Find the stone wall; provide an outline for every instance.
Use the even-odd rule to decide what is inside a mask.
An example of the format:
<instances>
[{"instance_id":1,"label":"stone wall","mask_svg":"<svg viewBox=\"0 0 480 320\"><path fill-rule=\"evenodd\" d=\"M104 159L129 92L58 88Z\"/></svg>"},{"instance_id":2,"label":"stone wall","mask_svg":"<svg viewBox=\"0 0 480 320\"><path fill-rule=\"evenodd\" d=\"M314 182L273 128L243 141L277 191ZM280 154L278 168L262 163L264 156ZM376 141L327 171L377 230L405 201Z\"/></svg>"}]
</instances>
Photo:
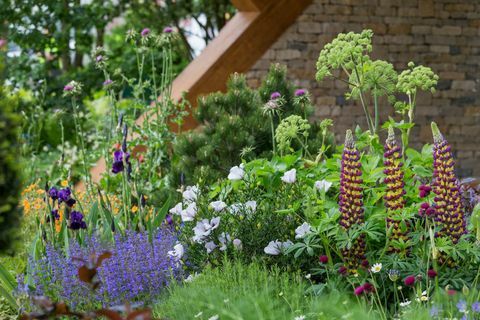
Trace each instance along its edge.
<instances>
[{"instance_id":1,"label":"stone wall","mask_svg":"<svg viewBox=\"0 0 480 320\"><path fill-rule=\"evenodd\" d=\"M366 129L362 108L345 99L346 85L341 81L328 79L319 84L315 80L315 64L320 50L340 32L359 31L369 27L374 33L372 58L388 60L393 63L397 71L405 69L409 60L430 67L441 77L435 94L421 94L418 99L416 118L417 127L413 131L413 143L417 147L426 142L431 142L430 121L436 121L455 151L459 176L480 176L480 18L480 0L314 0L314 2L264 55L247 74L250 84L256 87L271 63L276 62L287 65L290 77L298 87L305 87L311 92L316 108L314 118L319 119L327 117L334 119L337 141L342 141L345 130L358 124ZM383 119L394 113L392 107L384 101L381 106Z\"/></svg>"}]
</instances>

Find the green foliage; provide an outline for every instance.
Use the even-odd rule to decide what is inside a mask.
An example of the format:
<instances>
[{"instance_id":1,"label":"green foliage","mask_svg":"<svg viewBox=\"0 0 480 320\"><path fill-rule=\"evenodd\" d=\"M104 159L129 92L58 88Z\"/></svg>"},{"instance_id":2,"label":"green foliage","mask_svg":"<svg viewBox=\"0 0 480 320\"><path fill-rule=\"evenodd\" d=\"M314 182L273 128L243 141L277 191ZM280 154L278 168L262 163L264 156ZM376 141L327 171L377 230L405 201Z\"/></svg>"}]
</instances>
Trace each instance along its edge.
<instances>
[{"instance_id":1,"label":"green foliage","mask_svg":"<svg viewBox=\"0 0 480 320\"><path fill-rule=\"evenodd\" d=\"M340 293L319 296L305 295L305 289L308 283L295 273L283 273L277 268L269 270L257 263L246 265L239 263L226 262L221 268L207 268L190 282L182 285L173 285L167 298L155 306L154 315L161 318L178 319L208 319L217 315L221 319L283 319L287 320L298 319L323 319L377 319L374 313L369 314L361 307Z\"/></svg>"},{"instance_id":2,"label":"green foliage","mask_svg":"<svg viewBox=\"0 0 480 320\"><path fill-rule=\"evenodd\" d=\"M280 122L276 130L275 136L278 147L281 153L288 153L292 151L291 144L293 140L297 140L299 143L304 144L304 140L307 140L308 138L310 127L307 120L297 115L291 115Z\"/></svg>"},{"instance_id":3,"label":"green foliage","mask_svg":"<svg viewBox=\"0 0 480 320\"><path fill-rule=\"evenodd\" d=\"M208 182L213 181L225 175L229 168L237 164L243 159L250 160L256 157L267 157L271 154L272 146L272 132L279 123L280 119L295 115L300 119L299 115L308 117L312 112L312 107L309 103L295 103L295 99L292 85L286 78L286 68L279 65L272 65L262 84L258 90L254 90L248 87L245 77L238 74L232 75L228 81L226 93L214 93L199 99L195 117L201 125L200 129L192 132L188 132L178 136L174 146L175 163L173 178L176 184L182 174L187 184L196 181ZM322 145L328 146L333 143L333 135L318 124L308 124L305 120L301 120L304 124L301 129L304 135L302 142L296 141L290 146L294 151L308 145L308 152L314 154L318 152ZM269 103L279 103L277 112L271 115L262 113ZM277 92L281 94L280 102L270 99L272 92ZM327 148L326 153L331 154L331 148Z\"/></svg>"},{"instance_id":4,"label":"green foliage","mask_svg":"<svg viewBox=\"0 0 480 320\"><path fill-rule=\"evenodd\" d=\"M18 206L20 199L20 195L22 180L20 154L19 133L20 119L14 112L15 107L18 102L16 97L8 93L7 89L0 85L0 194L2 194L0 201L0 252L8 252L12 247L12 242L18 238L19 227L21 215L21 211Z\"/></svg>"}]
</instances>

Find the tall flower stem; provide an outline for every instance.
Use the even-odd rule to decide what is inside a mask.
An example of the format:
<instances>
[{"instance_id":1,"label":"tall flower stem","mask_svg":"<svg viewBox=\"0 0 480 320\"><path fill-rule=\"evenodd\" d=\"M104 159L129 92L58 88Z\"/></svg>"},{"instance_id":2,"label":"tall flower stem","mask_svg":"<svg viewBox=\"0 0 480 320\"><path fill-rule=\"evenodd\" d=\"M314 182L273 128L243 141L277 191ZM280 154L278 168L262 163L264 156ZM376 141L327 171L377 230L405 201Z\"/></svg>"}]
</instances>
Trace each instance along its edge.
<instances>
[{"instance_id":1,"label":"tall flower stem","mask_svg":"<svg viewBox=\"0 0 480 320\"><path fill-rule=\"evenodd\" d=\"M94 190L92 188L92 186L90 176L87 165L87 159L85 150L84 135L83 129L81 125L77 108L76 99L72 96L71 102L73 111L74 124L76 129L76 136L80 143L80 147L83 160L83 165L84 173L88 191Z\"/></svg>"},{"instance_id":2,"label":"tall flower stem","mask_svg":"<svg viewBox=\"0 0 480 320\"><path fill-rule=\"evenodd\" d=\"M271 128L272 142L273 154L275 157L276 153L275 134L275 130L274 126L273 115L274 114L270 113L270 122Z\"/></svg>"}]
</instances>

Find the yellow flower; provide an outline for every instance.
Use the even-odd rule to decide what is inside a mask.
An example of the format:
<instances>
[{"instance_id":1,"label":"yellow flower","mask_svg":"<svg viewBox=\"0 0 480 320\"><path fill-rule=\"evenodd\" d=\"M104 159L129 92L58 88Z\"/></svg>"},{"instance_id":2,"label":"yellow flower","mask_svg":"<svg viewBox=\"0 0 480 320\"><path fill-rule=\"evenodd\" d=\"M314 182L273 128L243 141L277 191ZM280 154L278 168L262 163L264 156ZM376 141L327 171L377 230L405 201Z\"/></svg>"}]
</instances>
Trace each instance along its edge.
<instances>
[{"instance_id":1,"label":"yellow flower","mask_svg":"<svg viewBox=\"0 0 480 320\"><path fill-rule=\"evenodd\" d=\"M30 213L31 207L30 203L27 199L23 199L23 209L25 214L29 214Z\"/></svg>"},{"instance_id":2,"label":"yellow flower","mask_svg":"<svg viewBox=\"0 0 480 320\"><path fill-rule=\"evenodd\" d=\"M131 210L133 212L131 213L136 213L138 211L138 207L135 205L134 205Z\"/></svg>"},{"instance_id":3,"label":"yellow flower","mask_svg":"<svg viewBox=\"0 0 480 320\"><path fill-rule=\"evenodd\" d=\"M68 185L68 181L66 180L62 180L61 183L62 188L63 187L67 187Z\"/></svg>"}]
</instances>

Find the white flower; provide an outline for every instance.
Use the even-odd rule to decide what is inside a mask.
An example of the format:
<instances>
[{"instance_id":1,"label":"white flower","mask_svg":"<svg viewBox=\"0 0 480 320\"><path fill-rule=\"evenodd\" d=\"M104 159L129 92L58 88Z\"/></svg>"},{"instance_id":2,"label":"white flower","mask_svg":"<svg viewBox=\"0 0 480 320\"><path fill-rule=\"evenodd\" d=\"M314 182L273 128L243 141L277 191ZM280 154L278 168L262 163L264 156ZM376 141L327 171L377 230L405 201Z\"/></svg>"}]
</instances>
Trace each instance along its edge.
<instances>
[{"instance_id":1,"label":"white flower","mask_svg":"<svg viewBox=\"0 0 480 320\"><path fill-rule=\"evenodd\" d=\"M316 189L318 189L320 191L324 190L326 193L329 190L333 183L326 180L322 180L320 181L316 181L314 185Z\"/></svg>"},{"instance_id":2,"label":"white flower","mask_svg":"<svg viewBox=\"0 0 480 320\"><path fill-rule=\"evenodd\" d=\"M308 280L311 279L311 274L307 274L306 276L305 274L305 278Z\"/></svg>"},{"instance_id":3,"label":"white flower","mask_svg":"<svg viewBox=\"0 0 480 320\"><path fill-rule=\"evenodd\" d=\"M284 182L290 184L295 183L296 179L296 169L292 169L290 170L285 172L281 179Z\"/></svg>"},{"instance_id":4,"label":"white flower","mask_svg":"<svg viewBox=\"0 0 480 320\"><path fill-rule=\"evenodd\" d=\"M304 238L307 234L311 232L311 226L306 222L305 222L294 230L296 234L295 239L300 239Z\"/></svg>"},{"instance_id":5,"label":"white flower","mask_svg":"<svg viewBox=\"0 0 480 320\"><path fill-rule=\"evenodd\" d=\"M199 190L197 186L187 186L186 190L182 193L183 199L188 202L192 202L196 201L199 193Z\"/></svg>"},{"instance_id":6,"label":"white flower","mask_svg":"<svg viewBox=\"0 0 480 320\"><path fill-rule=\"evenodd\" d=\"M182 244L178 243L172 248L175 250L169 251L168 251L167 255L175 259L175 261L178 261L183 257L184 253L184 248Z\"/></svg>"},{"instance_id":7,"label":"white flower","mask_svg":"<svg viewBox=\"0 0 480 320\"><path fill-rule=\"evenodd\" d=\"M169 210L169 213L176 215L181 215L182 209L183 211L182 203L180 202L181 203L177 203L174 207Z\"/></svg>"},{"instance_id":8,"label":"white flower","mask_svg":"<svg viewBox=\"0 0 480 320\"><path fill-rule=\"evenodd\" d=\"M399 305L402 307L405 307L411 304L411 301L409 300L405 300L405 301L400 303Z\"/></svg>"},{"instance_id":9,"label":"white flower","mask_svg":"<svg viewBox=\"0 0 480 320\"><path fill-rule=\"evenodd\" d=\"M234 239L233 242L234 248L238 250L242 250L243 247L242 242L240 239Z\"/></svg>"},{"instance_id":10,"label":"white flower","mask_svg":"<svg viewBox=\"0 0 480 320\"><path fill-rule=\"evenodd\" d=\"M243 179L245 172L243 168L243 167L242 163L240 166L235 166L231 168L228 177L228 179L234 181Z\"/></svg>"},{"instance_id":11,"label":"white flower","mask_svg":"<svg viewBox=\"0 0 480 320\"><path fill-rule=\"evenodd\" d=\"M205 248L207 249L207 253L210 253L218 246L212 241L205 243Z\"/></svg>"},{"instance_id":12,"label":"white flower","mask_svg":"<svg viewBox=\"0 0 480 320\"><path fill-rule=\"evenodd\" d=\"M251 201L247 201L245 204L246 209L249 209L253 214L256 210L257 206L257 202L253 200L249 200Z\"/></svg>"},{"instance_id":13,"label":"white flower","mask_svg":"<svg viewBox=\"0 0 480 320\"><path fill-rule=\"evenodd\" d=\"M298 316L293 319L295 320L305 320L306 317L303 315L299 316Z\"/></svg>"},{"instance_id":14,"label":"white flower","mask_svg":"<svg viewBox=\"0 0 480 320\"><path fill-rule=\"evenodd\" d=\"M206 237L210 235L212 231L218 227L220 221L220 217L215 217L209 221L208 219L204 219L201 221L197 222L196 226L193 229L195 235L192 238L192 240L199 243L203 242Z\"/></svg>"},{"instance_id":15,"label":"white flower","mask_svg":"<svg viewBox=\"0 0 480 320\"><path fill-rule=\"evenodd\" d=\"M218 320L219 318L219 316L217 315L215 315L211 317L207 320Z\"/></svg>"},{"instance_id":16,"label":"white flower","mask_svg":"<svg viewBox=\"0 0 480 320\"><path fill-rule=\"evenodd\" d=\"M196 273L194 274L190 274L185 280L184 278L184 282L190 283L191 282L196 278L198 277L198 274Z\"/></svg>"},{"instance_id":17,"label":"white flower","mask_svg":"<svg viewBox=\"0 0 480 320\"><path fill-rule=\"evenodd\" d=\"M278 255L293 244L291 241L282 242L278 240L274 240L276 241L270 241L268 245L264 248L264 252L267 254L272 255Z\"/></svg>"},{"instance_id":18,"label":"white flower","mask_svg":"<svg viewBox=\"0 0 480 320\"><path fill-rule=\"evenodd\" d=\"M221 245L219 249L220 251L224 251L227 249L227 245L231 240L230 234L223 232L222 232L218 238L219 241Z\"/></svg>"},{"instance_id":19,"label":"white flower","mask_svg":"<svg viewBox=\"0 0 480 320\"><path fill-rule=\"evenodd\" d=\"M373 273L377 273L381 271L382 267L382 264L380 263L375 263L371 268L371 272Z\"/></svg>"},{"instance_id":20,"label":"white flower","mask_svg":"<svg viewBox=\"0 0 480 320\"><path fill-rule=\"evenodd\" d=\"M181 217L183 222L192 221L193 221L195 216L197 212L197 207L195 202L191 202L187 207L187 208L181 211Z\"/></svg>"},{"instance_id":21,"label":"white flower","mask_svg":"<svg viewBox=\"0 0 480 320\"><path fill-rule=\"evenodd\" d=\"M210 205L213 209L215 212L219 212L223 210L227 207L226 203L222 201L213 201L215 202L211 202Z\"/></svg>"}]
</instances>

